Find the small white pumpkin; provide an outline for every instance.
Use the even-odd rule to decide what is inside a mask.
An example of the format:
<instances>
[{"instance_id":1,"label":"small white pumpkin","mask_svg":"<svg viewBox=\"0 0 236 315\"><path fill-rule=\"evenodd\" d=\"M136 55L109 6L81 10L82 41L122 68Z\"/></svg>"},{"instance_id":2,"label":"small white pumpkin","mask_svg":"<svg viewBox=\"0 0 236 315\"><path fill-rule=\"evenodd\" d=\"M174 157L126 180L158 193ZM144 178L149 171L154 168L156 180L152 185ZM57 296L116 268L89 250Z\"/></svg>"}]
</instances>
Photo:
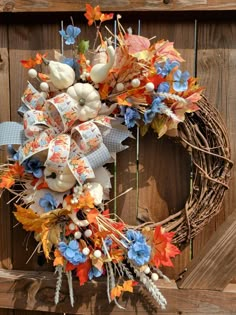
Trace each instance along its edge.
<instances>
[{"instance_id":1,"label":"small white pumpkin","mask_svg":"<svg viewBox=\"0 0 236 315\"><path fill-rule=\"evenodd\" d=\"M57 192L64 192L70 189L76 184L76 180L74 176L70 170L68 166L64 168L63 173L57 174L46 167L44 171L44 175L45 181L50 189Z\"/></svg>"},{"instance_id":2,"label":"small white pumpkin","mask_svg":"<svg viewBox=\"0 0 236 315\"><path fill-rule=\"evenodd\" d=\"M91 84L87 83L76 83L76 84L72 86L67 89L67 94L69 94L73 99L77 100L78 104L78 119L81 121L87 121L88 119L95 118L101 108L101 103L100 96L98 92Z\"/></svg>"},{"instance_id":3,"label":"small white pumpkin","mask_svg":"<svg viewBox=\"0 0 236 315\"><path fill-rule=\"evenodd\" d=\"M74 83L75 79L75 73L73 69L68 65L60 62L54 61L49 61L48 65L50 73L50 79L53 85L57 88L61 90L61 89L65 89L72 85Z\"/></svg>"}]
</instances>

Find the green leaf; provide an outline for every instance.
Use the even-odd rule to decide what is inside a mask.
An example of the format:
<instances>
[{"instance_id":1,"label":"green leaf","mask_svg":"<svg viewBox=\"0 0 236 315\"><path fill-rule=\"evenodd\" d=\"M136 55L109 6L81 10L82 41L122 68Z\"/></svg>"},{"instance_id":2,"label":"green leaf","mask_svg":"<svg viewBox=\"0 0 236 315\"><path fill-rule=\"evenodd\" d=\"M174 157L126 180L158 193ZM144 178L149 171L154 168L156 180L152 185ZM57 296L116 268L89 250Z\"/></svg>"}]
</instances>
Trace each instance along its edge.
<instances>
[{"instance_id":1,"label":"green leaf","mask_svg":"<svg viewBox=\"0 0 236 315\"><path fill-rule=\"evenodd\" d=\"M84 54L87 50L88 52L89 46L89 41L87 40L82 40L79 42L78 49L78 53Z\"/></svg>"}]
</instances>

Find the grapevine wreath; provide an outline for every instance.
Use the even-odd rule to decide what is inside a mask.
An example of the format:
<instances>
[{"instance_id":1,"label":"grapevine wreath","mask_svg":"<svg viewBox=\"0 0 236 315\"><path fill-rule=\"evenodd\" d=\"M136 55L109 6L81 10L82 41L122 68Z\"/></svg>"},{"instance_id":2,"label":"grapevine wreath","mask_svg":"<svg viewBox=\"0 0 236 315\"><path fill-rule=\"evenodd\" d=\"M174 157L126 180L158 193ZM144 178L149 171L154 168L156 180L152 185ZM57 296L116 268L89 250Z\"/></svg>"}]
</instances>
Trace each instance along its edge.
<instances>
[{"instance_id":1,"label":"grapevine wreath","mask_svg":"<svg viewBox=\"0 0 236 315\"><path fill-rule=\"evenodd\" d=\"M18 111L23 118L23 123L5 122L0 125L0 145L8 145L9 162L0 166L0 188L10 190L16 210L13 214L26 231L34 232L37 243L34 253L42 250L47 260L52 260L57 274L57 282L55 290L55 304L59 302L63 274L67 276L72 307L75 302L71 276L76 275L81 285L104 274L107 278L107 294L109 302L113 301L120 307L119 298L125 291L132 292L138 279L163 309L167 302L158 288L158 277L165 277L159 268L163 266L172 266L171 258L180 253L178 246L193 238L220 208L228 185L232 164L227 132L219 115L202 94L203 89L193 77L180 69L182 58L171 42L163 40L155 41L132 33L131 29L124 31L119 14L114 24L114 33L107 29L110 38L104 38L101 31L105 21L113 19L113 13L103 14L99 6L93 7L87 3L85 16L89 26L95 25L95 41L91 49L88 40L81 39L81 29L73 24L59 31L64 44L71 47L72 56L66 58L63 53L55 52L55 60L48 60L46 55L38 54L28 60L21 60L22 65L28 69L29 81L22 97L22 104ZM191 155L194 171L192 189L184 209L159 222L147 222L135 227L130 226L108 210L111 173L103 166L115 160L115 154L127 148L121 143L133 134L128 130L138 125L143 136L150 128L160 137L175 129L179 140Z\"/></svg>"}]
</instances>

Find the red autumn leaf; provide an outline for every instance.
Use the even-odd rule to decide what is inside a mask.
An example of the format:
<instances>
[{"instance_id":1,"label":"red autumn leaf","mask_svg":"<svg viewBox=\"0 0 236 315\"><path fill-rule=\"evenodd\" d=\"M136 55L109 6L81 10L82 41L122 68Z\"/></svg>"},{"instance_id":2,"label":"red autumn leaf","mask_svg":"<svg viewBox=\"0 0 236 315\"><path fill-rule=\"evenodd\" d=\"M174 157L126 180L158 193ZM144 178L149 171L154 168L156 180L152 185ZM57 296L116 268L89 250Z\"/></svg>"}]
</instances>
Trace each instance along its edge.
<instances>
[{"instance_id":1,"label":"red autumn leaf","mask_svg":"<svg viewBox=\"0 0 236 315\"><path fill-rule=\"evenodd\" d=\"M75 269L76 269L77 266L76 266L69 262L67 262L65 270L67 271L71 271Z\"/></svg>"},{"instance_id":2,"label":"red autumn leaf","mask_svg":"<svg viewBox=\"0 0 236 315\"><path fill-rule=\"evenodd\" d=\"M167 266L173 266L173 264L170 258L174 257L180 253L180 251L175 245L171 244L172 239L174 235L174 232L164 233L163 234L161 226L157 226L154 233L153 242L154 247L153 249L154 255L152 259L156 267L159 267L160 265Z\"/></svg>"},{"instance_id":3,"label":"red autumn leaf","mask_svg":"<svg viewBox=\"0 0 236 315\"><path fill-rule=\"evenodd\" d=\"M155 87L155 90L160 84L161 83L165 81L165 79L163 77L157 74L153 76L148 78L148 81L153 83Z\"/></svg>"},{"instance_id":4,"label":"red autumn leaf","mask_svg":"<svg viewBox=\"0 0 236 315\"><path fill-rule=\"evenodd\" d=\"M88 274L91 268L92 267L91 262L92 261L88 260L83 263L79 264L77 268L76 274L80 281L80 285L82 285L87 282L89 278L88 279Z\"/></svg>"},{"instance_id":5,"label":"red autumn leaf","mask_svg":"<svg viewBox=\"0 0 236 315\"><path fill-rule=\"evenodd\" d=\"M84 15L88 21L88 25L90 26L96 21L100 20L100 18L102 14L100 10L100 6L98 4L97 6L93 8L90 4L86 4L86 13Z\"/></svg>"}]
</instances>

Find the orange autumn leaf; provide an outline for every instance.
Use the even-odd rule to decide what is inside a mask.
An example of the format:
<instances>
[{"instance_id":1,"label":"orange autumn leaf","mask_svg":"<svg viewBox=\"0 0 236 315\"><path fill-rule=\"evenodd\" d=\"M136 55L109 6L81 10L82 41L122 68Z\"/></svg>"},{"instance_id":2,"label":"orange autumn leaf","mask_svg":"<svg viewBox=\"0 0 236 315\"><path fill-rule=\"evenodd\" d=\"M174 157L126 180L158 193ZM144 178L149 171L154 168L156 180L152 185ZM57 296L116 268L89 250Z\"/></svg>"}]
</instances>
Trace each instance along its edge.
<instances>
[{"instance_id":1,"label":"orange autumn leaf","mask_svg":"<svg viewBox=\"0 0 236 315\"><path fill-rule=\"evenodd\" d=\"M42 64L43 60L43 58L45 58L47 54L43 54L43 55L39 53L37 53L35 59L35 63L38 64Z\"/></svg>"},{"instance_id":2,"label":"orange autumn leaf","mask_svg":"<svg viewBox=\"0 0 236 315\"><path fill-rule=\"evenodd\" d=\"M7 189L11 187L13 184L14 186L15 180L14 178L13 178L11 173L10 172L6 172L5 174L1 176L0 188L2 189L7 188Z\"/></svg>"},{"instance_id":3,"label":"orange autumn leaf","mask_svg":"<svg viewBox=\"0 0 236 315\"><path fill-rule=\"evenodd\" d=\"M77 206L79 209L84 208L94 208L94 199L89 192L90 191L86 191L83 195L80 196L79 201L77 205Z\"/></svg>"},{"instance_id":4,"label":"orange autumn leaf","mask_svg":"<svg viewBox=\"0 0 236 315\"><path fill-rule=\"evenodd\" d=\"M126 280L128 281L124 281L123 286L123 291L130 292L132 293L133 291L133 287L138 284L136 283L138 282L136 282L132 280Z\"/></svg>"},{"instance_id":5,"label":"orange autumn leaf","mask_svg":"<svg viewBox=\"0 0 236 315\"><path fill-rule=\"evenodd\" d=\"M88 21L88 25L90 26L96 21L100 20L100 18L102 14L100 10L100 6L98 4L97 6L93 8L90 4L86 4L86 13L84 15Z\"/></svg>"},{"instance_id":6,"label":"orange autumn leaf","mask_svg":"<svg viewBox=\"0 0 236 315\"><path fill-rule=\"evenodd\" d=\"M22 60L20 61L23 66L24 67L29 69L34 67L36 64L35 60L31 58L27 60Z\"/></svg>"},{"instance_id":7,"label":"orange autumn leaf","mask_svg":"<svg viewBox=\"0 0 236 315\"><path fill-rule=\"evenodd\" d=\"M113 19L114 15L113 13L105 14L107 13L102 13L100 17L100 21L102 22Z\"/></svg>"},{"instance_id":8,"label":"orange autumn leaf","mask_svg":"<svg viewBox=\"0 0 236 315\"><path fill-rule=\"evenodd\" d=\"M42 224L41 240L42 244L43 251L46 259L50 259L50 251L52 247L52 243L49 240L49 231L50 231L48 227L45 226L45 224Z\"/></svg>"},{"instance_id":9,"label":"orange autumn leaf","mask_svg":"<svg viewBox=\"0 0 236 315\"><path fill-rule=\"evenodd\" d=\"M50 78L48 75L41 73L38 72L38 77L43 81L48 81Z\"/></svg>"},{"instance_id":10,"label":"orange autumn leaf","mask_svg":"<svg viewBox=\"0 0 236 315\"><path fill-rule=\"evenodd\" d=\"M42 220L40 220L40 216L37 214L31 209L30 208L26 209L20 206L16 206L17 211L15 212L13 212L15 217L16 217L17 221L21 223L26 231L34 231L38 233L41 233L42 231Z\"/></svg>"},{"instance_id":11,"label":"orange autumn leaf","mask_svg":"<svg viewBox=\"0 0 236 315\"><path fill-rule=\"evenodd\" d=\"M9 165L9 170L12 175L14 175L23 176L24 172L24 168L23 166L18 163L20 162L17 162L12 165Z\"/></svg>"},{"instance_id":12,"label":"orange autumn leaf","mask_svg":"<svg viewBox=\"0 0 236 315\"><path fill-rule=\"evenodd\" d=\"M122 295L123 287L119 285L118 285L116 286L111 290L110 295L112 300L116 298L116 297L120 297L121 293Z\"/></svg>"},{"instance_id":13,"label":"orange autumn leaf","mask_svg":"<svg viewBox=\"0 0 236 315\"><path fill-rule=\"evenodd\" d=\"M95 223L96 225L97 221L96 219L99 214L99 211L96 209L92 209L92 211L91 209L87 215L87 220L88 220L90 224Z\"/></svg>"},{"instance_id":14,"label":"orange autumn leaf","mask_svg":"<svg viewBox=\"0 0 236 315\"><path fill-rule=\"evenodd\" d=\"M113 262L118 263L116 262L120 262L124 260L124 251L121 249L115 249L111 248L110 252L110 256L111 256Z\"/></svg>"},{"instance_id":15,"label":"orange autumn leaf","mask_svg":"<svg viewBox=\"0 0 236 315\"><path fill-rule=\"evenodd\" d=\"M121 95L117 96L117 102L119 105L128 106L132 106L132 103L129 102L125 99L129 96L125 93L122 93L124 94L119 94Z\"/></svg>"},{"instance_id":16,"label":"orange autumn leaf","mask_svg":"<svg viewBox=\"0 0 236 315\"><path fill-rule=\"evenodd\" d=\"M55 258L54 259L53 266L57 266L59 265L63 266L64 264L64 259L59 250L57 249L55 249L54 254Z\"/></svg>"}]
</instances>

